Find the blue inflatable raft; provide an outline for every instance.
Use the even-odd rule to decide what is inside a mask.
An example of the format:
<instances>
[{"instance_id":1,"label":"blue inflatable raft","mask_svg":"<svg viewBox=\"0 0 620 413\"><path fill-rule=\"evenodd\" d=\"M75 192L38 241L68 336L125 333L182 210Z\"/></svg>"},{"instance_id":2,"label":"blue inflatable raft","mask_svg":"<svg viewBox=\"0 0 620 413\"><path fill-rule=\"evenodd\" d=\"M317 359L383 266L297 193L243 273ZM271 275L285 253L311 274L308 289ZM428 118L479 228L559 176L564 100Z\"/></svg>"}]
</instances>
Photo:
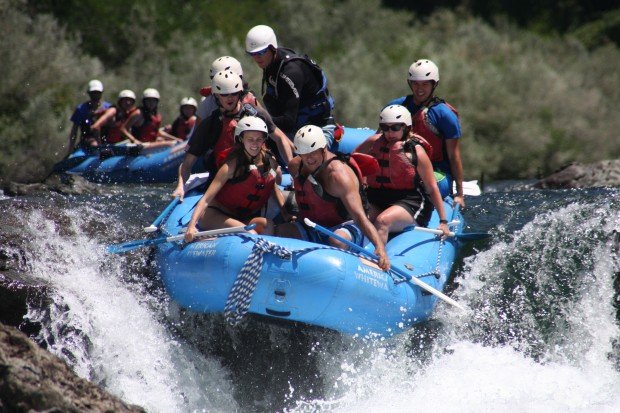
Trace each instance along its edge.
<instances>
[{"instance_id":1,"label":"blue inflatable raft","mask_svg":"<svg viewBox=\"0 0 620 413\"><path fill-rule=\"evenodd\" d=\"M143 149L137 153L132 153L136 146L132 144L118 144L110 147L111 156L100 156L100 152L88 153L81 149L76 150L66 159L55 165L54 170L58 172L79 175L92 182L107 183L162 183L173 182L177 179L179 166L183 159L185 152L179 144L171 147L155 149ZM345 132L336 149L342 152L349 153L358 145L375 132L371 129L345 127ZM199 162L192 172L200 172L200 166Z\"/></svg>"},{"instance_id":2,"label":"blue inflatable raft","mask_svg":"<svg viewBox=\"0 0 620 413\"><path fill-rule=\"evenodd\" d=\"M382 271L376 264L357 254L326 246L300 240L238 233L219 236L185 245L173 242L159 244L156 248L156 260L165 288L173 300L183 307L200 313L225 313L226 305L237 310L246 302L247 312L274 320L303 323L354 335L390 335L404 331L413 325L429 320L438 299L396 273ZM393 266L442 292L449 278L460 241L456 236L443 241L431 234L414 230L407 230L391 238L385 247ZM189 191L183 203L177 204L159 227L165 236L180 234L190 220L192 212L203 192ZM451 199L447 198L444 203L447 215L452 221L451 230L458 234L463 230L463 219L458 209L453 209ZM245 294L231 294L237 278L249 273L255 276L255 287L243 290ZM436 228L440 222L435 211L429 224L429 228ZM370 244L366 249L374 251ZM230 322L236 322L226 314Z\"/></svg>"},{"instance_id":3,"label":"blue inflatable raft","mask_svg":"<svg viewBox=\"0 0 620 413\"><path fill-rule=\"evenodd\" d=\"M185 153L184 149L185 143L181 143L170 147L151 149L145 148L138 152L135 145L115 145L111 147L107 156L101 156L100 152L88 153L81 149L76 150L66 159L55 166L55 171L83 176L88 181L106 183L159 183L174 182L178 177L178 168L182 161Z\"/></svg>"}]
</instances>

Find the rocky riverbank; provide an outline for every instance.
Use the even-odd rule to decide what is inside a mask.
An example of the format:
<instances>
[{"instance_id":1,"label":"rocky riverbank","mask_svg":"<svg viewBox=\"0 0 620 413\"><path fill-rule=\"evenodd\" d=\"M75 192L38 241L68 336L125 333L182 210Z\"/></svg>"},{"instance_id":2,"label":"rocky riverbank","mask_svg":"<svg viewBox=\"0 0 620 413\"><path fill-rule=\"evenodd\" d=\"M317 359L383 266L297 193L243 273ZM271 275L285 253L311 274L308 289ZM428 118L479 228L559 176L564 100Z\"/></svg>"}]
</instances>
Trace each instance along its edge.
<instances>
[{"instance_id":1,"label":"rocky riverbank","mask_svg":"<svg viewBox=\"0 0 620 413\"><path fill-rule=\"evenodd\" d=\"M537 188L548 188L552 189L569 188L612 187L620 187L620 160L606 160L588 164L576 163L571 164L549 176L537 182L534 186Z\"/></svg>"},{"instance_id":2,"label":"rocky riverbank","mask_svg":"<svg viewBox=\"0 0 620 413\"><path fill-rule=\"evenodd\" d=\"M43 191L52 192L68 195L96 194L101 192L100 187L96 184L89 182L80 176L72 175L61 175L53 174L47 178L44 182L27 184L12 182L13 181L4 182L0 182L0 188L5 196L24 196L31 195L35 193Z\"/></svg>"},{"instance_id":3,"label":"rocky riverbank","mask_svg":"<svg viewBox=\"0 0 620 413\"><path fill-rule=\"evenodd\" d=\"M64 361L37 346L25 334L13 327L0 324L0 412L30 412L35 411L58 412L145 412L143 408L126 404L94 384L77 376Z\"/></svg>"},{"instance_id":4,"label":"rocky riverbank","mask_svg":"<svg viewBox=\"0 0 620 413\"><path fill-rule=\"evenodd\" d=\"M36 302L40 305L47 299L46 286L39 285L18 274L12 266L19 265L22 260L17 253L7 256L6 250L1 249L0 270L14 273L10 276L3 275L0 271L0 412L30 412L35 411L58 412L145 412L141 407L129 405L92 383L77 376L63 360L41 348L23 332L15 327L34 335L38 330L39 326L23 321L29 305Z\"/></svg>"}]
</instances>

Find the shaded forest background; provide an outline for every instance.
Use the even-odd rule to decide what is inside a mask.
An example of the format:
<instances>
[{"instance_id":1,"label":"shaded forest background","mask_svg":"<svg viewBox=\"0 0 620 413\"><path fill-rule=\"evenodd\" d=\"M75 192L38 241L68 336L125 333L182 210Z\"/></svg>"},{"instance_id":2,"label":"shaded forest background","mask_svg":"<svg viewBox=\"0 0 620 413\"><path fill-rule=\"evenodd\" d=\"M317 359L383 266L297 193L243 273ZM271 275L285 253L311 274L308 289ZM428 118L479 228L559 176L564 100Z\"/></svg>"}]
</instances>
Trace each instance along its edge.
<instances>
[{"instance_id":1,"label":"shaded forest background","mask_svg":"<svg viewBox=\"0 0 620 413\"><path fill-rule=\"evenodd\" d=\"M406 75L408 66L419 58L432 58L440 68L441 81L437 93L459 109L463 127L463 154L466 179L525 179L544 175L572 161L592 161L620 157L620 118L614 113L620 102L620 9L615 1L547 0L512 1L442 0L431 2L411 2L403 0L321 0L302 2L293 0L189 1L154 0L130 3L119 0L32 0L0 0L0 139L0 179L30 182L42 179L65 154L73 107L86 99L85 88L89 79L98 78L105 84L105 98L113 103L119 90L129 88L139 95L146 86L159 89L162 96L160 107L166 123L178 115L178 103L183 96L198 96L199 87L209 84L208 71L212 60L222 55L237 56L253 89L260 92L260 71L244 53L243 43L247 30L258 23L272 25L281 44L312 55L326 70L337 106L336 119L347 126L376 126L378 113L387 101L407 93Z\"/></svg>"}]
</instances>

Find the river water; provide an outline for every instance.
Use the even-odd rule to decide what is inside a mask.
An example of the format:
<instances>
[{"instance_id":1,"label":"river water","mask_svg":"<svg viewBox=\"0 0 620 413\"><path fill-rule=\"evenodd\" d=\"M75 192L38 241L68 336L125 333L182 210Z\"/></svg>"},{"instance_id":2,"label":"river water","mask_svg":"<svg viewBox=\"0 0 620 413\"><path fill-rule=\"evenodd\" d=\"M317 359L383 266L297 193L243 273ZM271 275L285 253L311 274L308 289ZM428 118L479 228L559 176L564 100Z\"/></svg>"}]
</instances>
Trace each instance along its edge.
<instances>
[{"instance_id":1,"label":"river water","mask_svg":"<svg viewBox=\"0 0 620 413\"><path fill-rule=\"evenodd\" d=\"M28 310L27 320L43 326L36 340L67 361L78 375L100 384L125 401L143 406L150 412L416 412L620 412L620 333L615 284L620 267L613 230L620 230L620 189L564 190L530 190L523 182L507 182L491 186L479 197L469 197L464 212L470 231L492 233L492 238L464 246L456 266L452 297L469 307L465 315L441 303L431 321L395 338L376 340L349 337L301 326L274 325L251 319L232 329L221 318L189 313L168 300L146 249L121 256L105 254L107 244L143 237L142 229L167 205L170 186L108 186L97 196L64 196L53 194L0 200L2 231L13 231L24 245L14 247L26 263L27 271L37 282L50 286L51 300Z\"/></svg>"}]
</instances>

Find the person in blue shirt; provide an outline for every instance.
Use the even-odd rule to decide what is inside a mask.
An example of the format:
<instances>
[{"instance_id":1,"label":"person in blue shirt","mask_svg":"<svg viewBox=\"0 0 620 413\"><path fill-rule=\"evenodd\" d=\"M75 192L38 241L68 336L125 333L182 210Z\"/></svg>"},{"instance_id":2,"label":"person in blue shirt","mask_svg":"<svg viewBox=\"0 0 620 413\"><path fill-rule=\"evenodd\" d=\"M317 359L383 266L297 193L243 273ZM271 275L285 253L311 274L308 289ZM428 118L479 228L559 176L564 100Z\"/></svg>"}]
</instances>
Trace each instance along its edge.
<instances>
[{"instance_id":1,"label":"person in blue shirt","mask_svg":"<svg viewBox=\"0 0 620 413\"><path fill-rule=\"evenodd\" d=\"M413 121L413 132L425 138L433 148L431 160L435 170L446 175L446 179L438 183L443 198L452 193L453 182L456 182L456 193L454 193L454 201L463 207L465 206L463 191L463 171L460 148L461 127L458 113L456 109L444 100L434 95L439 82L439 70L435 63L427 59L421 59L414 62L410 67L408 73L408 85L413 93L393 100L387 105L403 105L411 112Z\"/></svg>"},{"instance_id":2,"label":"person in blue shirt","mask_svg":"<svg viewBox=\"0 0 620 413\"><path fill-rule=\"evenodd\" d=\"M102 101L103 89L103 83L95 78L88 83L87 92L89 96L89 100L77 106L70 119L73 124L69 135L68 150L68 154L72 153L75 148L78 132L80 137L79 146L88 151L96 147L101 143L98 131L91 130L91 127L94 123L111 105L108 101Z\"/></svg>"}]
</instances>

